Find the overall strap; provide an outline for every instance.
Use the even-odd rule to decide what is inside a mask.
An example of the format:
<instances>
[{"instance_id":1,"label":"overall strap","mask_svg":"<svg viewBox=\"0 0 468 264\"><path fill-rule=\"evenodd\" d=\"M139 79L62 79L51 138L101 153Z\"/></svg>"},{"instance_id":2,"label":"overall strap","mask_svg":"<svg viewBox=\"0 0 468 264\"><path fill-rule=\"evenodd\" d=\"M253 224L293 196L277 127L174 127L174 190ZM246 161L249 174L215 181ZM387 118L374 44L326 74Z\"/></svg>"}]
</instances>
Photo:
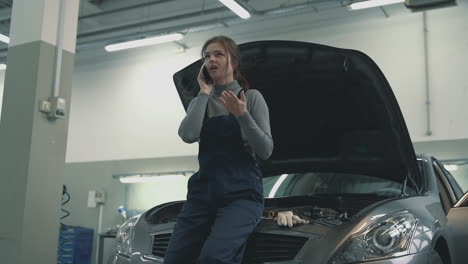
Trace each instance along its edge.
<instances>
[{"instance_id":1,"label":"overall strap","mask_svg":"<svg viewBox=\"0 0 468 264\"><path fill-rule=\"evenodd\" d=\"M240 100L241 97L240 96L242 91L244 91L244 96L246 94L247 90L248 89L243 88L238 92L237 96Z\"/></svg>"}]
</instances>

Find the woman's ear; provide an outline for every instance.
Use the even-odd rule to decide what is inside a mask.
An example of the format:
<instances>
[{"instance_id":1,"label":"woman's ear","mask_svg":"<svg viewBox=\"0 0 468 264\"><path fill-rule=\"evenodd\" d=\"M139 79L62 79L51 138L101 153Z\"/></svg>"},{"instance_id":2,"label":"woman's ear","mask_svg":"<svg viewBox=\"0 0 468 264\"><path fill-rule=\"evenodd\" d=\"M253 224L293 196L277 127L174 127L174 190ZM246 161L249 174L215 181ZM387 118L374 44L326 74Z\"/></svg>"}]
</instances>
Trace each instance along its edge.
<instances>
[{"instance_id":1,"label":"woman's ear","mask_svg":"<svg viewBox=\"0 0 468 264\"><path fill-rule=\"evenodd\" d=\"M232 64L233 74L235 74L238 70L238 66L239 64L236 60L232 60L231 66Z\"/></svg>"}]
</instances>

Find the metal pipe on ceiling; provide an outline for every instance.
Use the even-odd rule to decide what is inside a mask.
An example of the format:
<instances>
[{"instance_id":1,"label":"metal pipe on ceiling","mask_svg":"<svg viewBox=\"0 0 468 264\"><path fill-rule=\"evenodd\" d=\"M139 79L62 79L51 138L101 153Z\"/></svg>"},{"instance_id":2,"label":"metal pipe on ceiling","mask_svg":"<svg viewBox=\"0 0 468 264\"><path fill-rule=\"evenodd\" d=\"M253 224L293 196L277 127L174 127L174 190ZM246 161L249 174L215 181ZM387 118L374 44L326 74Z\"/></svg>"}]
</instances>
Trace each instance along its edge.
<instances>
[{"instance_id":1,"label":"metal pipe on ceiling","mask_svg":"<svg viewBox=\"0 0 468 264\"><path fill-rule=\"evenodd\" d=\"M77 47L85 49L94 47L98 45L102 45L103 42L110 44L114 42L119 42L129 40L133 40L144 35L156 35L164 33L173 32L180 32L183 30L179 25L174 27L170 27L154 30L141 31L137 33L130 34L126 34L124 38L121 36L110 38L93 39L88 41L83 41L77 42ZM208 19L210 20L206 20L192 23L190 28L182 28L187 31L183 33L190 33L204 31L218 28L223 26L220 20ZM229 18L234 18L238 16L233 15Z\"/></svg>"},{"instance_id":2,"label":"metal pipe on ceiling","mask_svg":"<svg viewBox=\"0 0 468 264\"><path fill-rule=\"evenodd\" d=\"M136 33L125 34L125 37L119 36L88 40L84 40L77 42L77 46L81 49L86 49L95 48L104 44L102 43L108 44L130 40L147 35L147 36L173 32L178 32L191 33L204 31L224 27L227 25L232 25L245 23L245 20L241 19L235 14L231 14L220 19L210 19L185 25L140 31ZM298 4L298 5L287 7L285 12L280 12L280 10L285 8L279 8L257 12L259 13L248 20L250 22L257 22L277 18L284 16L295 15L307 13L312 11L315 12L318 10L314 5L308 4ZM338 6L327 6L330 8L343 7L340 5ZM325 0L321 2L325 2L330 3L329 0Z\"/></svg>"},{"instance_id":3,"label":"metal pipe on ceiling","mask_svg":"<svg viewBox=\"0 0 468 264\"><path fill-rule=\"evenodd\" d=\"M92 31L78 34L76 38L82 38L87 37L98 36L103 34L107 34L120 31L127 30L140 27L153 25L155 24L162 23L171 22L183 19L187 19L199 17L201 12L197 11L195 12L187 13L179 15L168 17L149 20L144 21L125 25L117 26L100 30ZM204 10L204 15L216 14L223 11L226 11L226 8L222 7L218 7L220 8L215 8L207 10Z\"/></svg>"},{"instance_id":4,"label":"metal pipe on ceiling","mask_svg":"<svg viewBox=\"0 0 468 264\"><path fill-rule=\"evenodd\" d=\"M80 20L98 17L116 13L123 12L139 8L142 8L148 6L160 4L174 1L176 0L155 0L157 1L152 1L123 7L104 11L91 14L83 15L78 17L78 20ZM11 17L0 18L0 22L4 22L8 21L8 23L11 19ZM2 4L0 0L0 8Z\"/></svg>"},{"instance_id":5,"label":"metal pipe on ceiling","mask_svg":"<svg viewBox=\"0 0 468 264\"><path fill-rule=\"evenodd\" d=\"M225 16L221 19L211 19L183 25L171 27L155 29L151 29L130 34L126 33L122 35L109 37L104 35L114 33L118 33L119 31L130 30L136 27L149 26L160 23L173 22L182 19L198 18L201 12L197 11L176 16L157 19L130 24L94 31L78 34L77 39L77 50L82 48L86 49L95 46L100 45L104 42L109 43L123 40L124 39L133 39L147 35L156 35L171 32L182 32L189 33L209 30L226 26L226 24L231 25L245 23L245 20L240 19L235 14ZM339 1L321 0L316 1L284 7L276 8L268 10L258 11L247 21L252 22L257 22L279 17L304 14L310 12L316 12L333 8L343 8ZM204 15L213 15L218 13L227 11L226 7L220 7L203 11ZM6 56L7 49L0 49L0 60ZM337 3L333 5L329 5L325 8L318 9L317 4L324 4ZM82 38L95 38L88 40ZM252 7L250 10L254 10Z\"/></svg>"},{"instance_id":6,"label":"metal pipe on ceiling","mask_svg":"<svg viewBox=\"0 0 468 264\"><path fill-rule=\"evenodd\" d=\"M317 12L319 9L315 6L320 3L330 3L330 0L322 0L304 4L299 4L287 7L276 8L263 11L255 11L256 13L247 21L253 21L257 22L262 20L284 16L303 14L313 11ZM97 36L135 28L136 27L151 26L160 23L174 22L183 19L188 19L200 17L200 11L180 15L135 23L94 31L87 32L78 34L78 39L83 38ZM187 31L194 32L192 29L200 26L199 23L191 23L189 24L163 29L159 29L158 32L163 33L178 31ZM245 20L240 19L235 15L229 15L223 18L224 21L231 19L229 24L245 23ZM217 13L227 11L225 7L221 7L205 10L204 11L204 15L208 15L217 14ZM204 26L211 26L212 23L220 23L221 19L215 19L213 20L206 21ZM147 33L153 33L156 31L154 30L143 32L139 32L138 35L144 35ZM343 7L340 5L336 5L332 8ZM197 24L197 26L193 25Z\"/></svg>"},{"instance_id":7,"label":"metal pipe on ceiling","mask_svg":"<svg viewBox=\"0 0 468 264\"><path fill-rule=\"evenodd\" d=\"M124 7L113 9L95 13L93 14L89 14L81 16L80 15L78 19L80 20L92 18L102 16L116 13L128 11L130 10L144 7L169 2L176 1L174 0L158 0L156 1L152 1Z\"/></svg>"}]
</instances>

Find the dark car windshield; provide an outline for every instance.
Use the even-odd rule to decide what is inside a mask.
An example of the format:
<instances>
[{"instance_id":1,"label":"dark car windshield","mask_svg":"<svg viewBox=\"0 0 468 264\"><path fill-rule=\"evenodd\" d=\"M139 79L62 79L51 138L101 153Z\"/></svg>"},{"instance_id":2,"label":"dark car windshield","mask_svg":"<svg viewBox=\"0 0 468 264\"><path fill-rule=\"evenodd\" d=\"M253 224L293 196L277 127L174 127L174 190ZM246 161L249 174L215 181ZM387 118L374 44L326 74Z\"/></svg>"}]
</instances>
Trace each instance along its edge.
<instances>
[{"instance_id":1,"label":"dark car windshield","mask_svg":"<svg viewBox=\"0 0 468 264\"><path fill-rule=\"evenodd\" d=\"M393 197L401 195L402 183L393 181L386 179L364 175L343 173L321 172L310 172L308 173L286 174L264 178L264 196L268 198L292 196L301 196L308 195L312 196L337 195L369 196L370 195L378 197ZM407 193L411 193L414 191L407 188Z\"/></svg>"}]
</instances>

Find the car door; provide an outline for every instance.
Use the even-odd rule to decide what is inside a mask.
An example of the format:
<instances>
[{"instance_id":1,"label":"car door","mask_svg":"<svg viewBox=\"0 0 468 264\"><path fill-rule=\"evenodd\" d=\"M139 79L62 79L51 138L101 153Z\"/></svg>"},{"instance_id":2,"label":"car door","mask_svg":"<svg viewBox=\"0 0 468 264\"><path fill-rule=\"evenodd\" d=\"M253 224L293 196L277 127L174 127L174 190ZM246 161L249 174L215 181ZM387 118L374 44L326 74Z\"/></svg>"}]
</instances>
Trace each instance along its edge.
<instances>
[{"instance_id":1,"label":"car door","mask_svg":"<svg viewBox=\"0 0 468 264\"><path fill-rule=\"evenodd\" d=\"M442 183L449 191L451 197L454 201L454 203L449 210L447 216L448 220L448 224L453 233L450 252L453 264L461 264L466 263L468 256L468 194L467 190L463 190L457 182L457 178L452 176L438 161L434 160L434 168L442 177Z\"/></svg>"},{"instance_id":2,"label":"car door","mask_svg":"<svg viewBox=\"0 0 468 264\"><path fill-rule=\"evenodd\" d=\"M465 193L462 199L459 200L455 205L449 212L448 216L449 225L452 227L454 240L452 244L455 250L452 252L453 258L453 263L458 264L466 263L468 256L468 193Z\"/></svg>"}]
</instances>

